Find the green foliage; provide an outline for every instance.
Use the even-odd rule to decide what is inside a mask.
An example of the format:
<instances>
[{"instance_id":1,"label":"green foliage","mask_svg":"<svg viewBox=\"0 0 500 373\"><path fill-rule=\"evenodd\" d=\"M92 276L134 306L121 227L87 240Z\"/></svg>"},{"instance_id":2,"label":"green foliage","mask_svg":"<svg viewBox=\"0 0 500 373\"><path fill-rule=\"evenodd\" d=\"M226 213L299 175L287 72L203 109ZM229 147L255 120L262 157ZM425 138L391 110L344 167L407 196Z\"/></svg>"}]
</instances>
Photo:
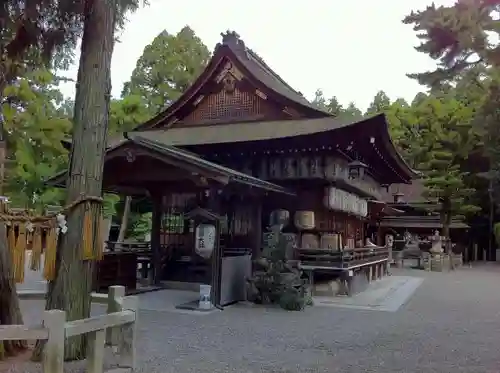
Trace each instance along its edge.
<instances>
[{"instance_id":1,"label":"green foliage","mask_svg":"<svg viewBox=\"0 0 500 373\"><path fill-rule=\"evenodd\" d=\"M500 31L495 13L499 8L499 0L477 0L475 1L458 1L452 6L441 6L437 7L433 4L422 11L411 12L402 22L412 25L421 41L420 45L416 47L417 51L427 54L438 62L438 67L433 71L409 75L416 78L422 83L434 86L447 82L455 80L459 74L465 70L479 66L500 66L500 45L498 41L498 35Z\"/></svg>"},{"instance_id":2,"label":"green foliage","mask_svg":"<svg viewBox=\"0 0 500 373\"><path fill-rule=\"evenodd\" d=\"M112 100L110 106L109 131L111 137L117 134L132 130L140 124L150 119L150 115L144 99L140 96L130 95L119 99Z\"/></svg>"},{"instance_id":3,"label":"green foliage","mask_svg":"<svg viewBox=\"0 0 500 373\"><path fill-rule=\"evenodd\" d=\"M122 98L111 102L109 127L110 137L133 129L169 105L183 93L195 80L201 73L209 61L210 57L210 51L187 25L174 36L165 31L161 32L144 50L143 54L139 59L133 72L130 81L125 84L122 94ZM131 229L130 236L140 239L151 229L151 214L141 214L131 211L128 224Z\"/></svg>"},{"instance_id":4,"label":"green foliage","mask_svg":"<svg viewBox=\"0 0 500 373\"><path fill-rule=\"evenodd\" d=\"M413 162L423 174L423 180L425 188L425 194L428 199L437 203L443 220L445 234L446 236L452 216L474 213L478 211L478 207L470 203L470 198L476 190L467 184L467 178L469 171L463 168L464 162L477 144L478 135L473 126L474 108L467 105L449 95L444 95L440 97L431 95L412 107L412 115L405 118L411 122L403 124L407 129L411 130L412 139L417 146L411 147L409 142L407 155L413 158Z\"/></svg>"},{"instance_id":5,"label":"green foliage","mask_svg":"<svg viewBox=\"0 0 500 373\"><path fill-rule=\"evenodd\" d=\"M328 100L325 98L322 90L318 89L315 93L315 98L311 101L316 105L342 120L353 121L362 118L362 112L357 108L355 104L351 102L346 108L343 107L335 95Z\"/></svg>"},{"instance_id":6,"label":"green foliage","mask_svg":"<svg viewBox=\"0 0 500 373\"><path fill-rule=\"evenodd\" d=\"M373 101L370 105L367 110L366 115L372 115L386 112L389 108L391 104L391 100L390 99L384 91L379 91L375 96Z\"/></svg>"},{"instance_id":7,"label":"green foliage","mask_svg":"<svg viewBox=\"0 0 500 373\"><path fill-rule=\"evenodd\" d=\"M273 227L271 231L261 258L256 263L260 268L254 273L254 277L249 280L249 298L256 303L269 304L279 304L283 309L296 311L303 310L305 306L310 305L312 301L304 281L301 277L302 271L297 267L297 263L287 259L287 253L291 244L281 232L279 227Z\"/></svg>"},{"instance_id":8,"label":"green foliage","mask_svg":"<svg viewBox=\"0 0 500 373\"><path fill-rule=\"evenodd\" d=\"M0 132L6 131L7 139L8 158L6 180L6 191L15 206L34 208L40 211L46 204L59 205L64 199L64 191L45 187L43 181L62 169L67 164L67 152L62 148L61 140L68 137L71 131L71 119L73 115L73 103L64 100L56 85L60 79L48 71L46 67L65 68L72 61L74 48L83 31L83 22L84 2L76 2L45 0L26 1L20 0L8 0L0 9L0 109ZM117 0L118 9L117 30L123 26L126 13L137 9L140 4L147 2L136 0Z\"/></svg>"},{"instance_id":9,"label":"green foliage","mask_svg":"<svg viewBox=\"0 0 500 373\"><path fill-rule=\"evenodd\" d=\"M150 114L155 114L171 104L175 100L186 90L201 73L209 61L210 57L210 52L190 27L186 26L175 35L170 34L166 31L162 31L144 50L143 54L139 59L133 72L130 81L125 84L122 96L135 95L142 98L145 102Z\"/></svg>"},{"instance_id":10,"label":"green foliage","mask_svg":"<svg viewBox=\"0 0 500 373\"><path fill-rule=\"evenodd\" d=\"M404 19L404 23L413 25L414 29L421 40L421 44L416 49L434 59L437 63L436 70L408 75L431 87L433 93L440 91L442 95L454 95L455 99L473 111L472 125L476 135L473 151L477 160L486 160L489 165L489 170L483 174L493 182L495 199L499 202L500 168L500 153L497 149L500 138L498 107L498 86L500 67L500 30L498 26L498 12L500 8L500 0L479 0L475 1L457 1L454 5L437 7L433 4L422 11L413 12ZM475 185L484 187L484 183L476 181ZM475 179L468 174L464 179ZM476 164L474 172L481 171ZM455 174L460 171L450 170Z\"/></svg>"},{"instance_id":11,"label":"green foliage","mask_svg":"<svg viewBox=\"0 0 500 373\"><path fill-rule=\"evenodd\" d=\"M106 193L105 195L104 193L103 210L103 216L107 218L110 218L116 214L116 206L120 199L120 197L114 194L112 194Z\"/></svg>"},{"instance_id":12,"label":"green foliage","mask_svg":"<svg viewBox=\"0 0 500 373\"><path fill-rule=\"evenodd\" d=\"M7 193L16 206L34 208L40 210L47 204L59 204L64 196L60 191L44 186L44 180L64 168L67 158L67 153L61 144L61 140L68 136L71 126L71 122L57 110L56 104L62 101L62 97L55 84L55 77L46 70L38 70L19 78L5 89L2 96L6 98L2 108L9 152L8 157L10 161L7 166Z\"/></svg>"},{"instance_id":13,"label":"green foliage","mask_svg":"<svg viewBox=\"0 0 500 373\"><path fill-rule=\"evenodd\" d=\"M132 222L130 236L138 240L144 240L147 234L151 234L152 224L152 213L145 213L143 214L136 214L131 217Z\"/></svg>"},{"instance_id":14,"label":"green foliage","mask_svg":"<svg viewBox=\"0 0 500 373\"><path fill-rule=\"evenodd\" d=\"M6 84L10 84L27 71L42 67L67 68L72 61L77 42L83 35L85 3L91 1L22 0L4 0L0 9L0 92ZM147 1L135 0L116 0L117 9L116 30L122 29L125 22L127 13L137 10L141 4L147 5Z\"/></svg>"}]
</instances>

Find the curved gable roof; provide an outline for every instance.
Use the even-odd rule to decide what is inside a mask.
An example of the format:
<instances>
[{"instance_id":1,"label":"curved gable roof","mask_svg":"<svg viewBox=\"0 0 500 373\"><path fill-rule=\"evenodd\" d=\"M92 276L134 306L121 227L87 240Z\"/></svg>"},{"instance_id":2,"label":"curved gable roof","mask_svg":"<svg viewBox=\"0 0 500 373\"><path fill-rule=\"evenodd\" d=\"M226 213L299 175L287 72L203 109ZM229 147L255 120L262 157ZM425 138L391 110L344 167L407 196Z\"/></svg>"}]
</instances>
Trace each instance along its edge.
<instances>
[{"instance_id":1,"label":"curved gable roof","mask_svg":"<svg viewBox=\"0 0 500 373\"><path fill-rule=\"evenodd\" d=\"M383 153L388 154L391 159L386 159L390 168L400 177L402 181L407 182L419 175L405 161L395 147L390 137L386 118L383 113L357 121L347 122L334 117L272 121L260 121L204 126L189 126L147 131L133 131L126 134L130 138L138 136L171 146L181 147L186 146L216 144L246 142L261 141L304 136L335 131L351 130L350 133L365 134L367 138L372 135L382 139Z\"/></svg>"},{"instance_id":2,"label":"curved gable roof","mask_svg":"<svg viewBox=\"0 0 500 373\"><path fill-rule=\"evenodd\" d=\"M174 115L179 109L190 101L196 98L197 94L218 70L222 62L228 59L239 66L250 80L276 96L283 99L289 103L305 110L308 115L312 117L330 117L333 115L310 102L299 92L295 90L289 85L273 70L253 51L246 46L237 33L228 31L224 34L221 34L223 38L222 43L217 44L212 58L206 68L197 79L181 96L181 97L164 110L146 122L138 126L135 130L140 130L157 128Z\"/></svg>"}]
</instances>

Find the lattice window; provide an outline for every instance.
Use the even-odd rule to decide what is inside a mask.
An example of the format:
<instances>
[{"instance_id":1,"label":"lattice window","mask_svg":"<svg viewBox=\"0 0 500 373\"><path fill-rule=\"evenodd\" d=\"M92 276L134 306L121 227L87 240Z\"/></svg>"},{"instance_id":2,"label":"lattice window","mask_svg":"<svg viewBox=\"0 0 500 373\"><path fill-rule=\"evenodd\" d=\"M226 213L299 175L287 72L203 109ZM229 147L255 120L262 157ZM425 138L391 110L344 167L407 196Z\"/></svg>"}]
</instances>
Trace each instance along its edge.
<instances>
[{"instance_id":1,"label":"lattice window","mask_svg":"<svg viewBox=\"0 0 500 373\"><path fill-rule=\"evenodd\" d=\"M253 93L242 91L236 88L231 92L221 91L216 94L212 94L200 103L196 110L187 117L185 121L194 123L202 121L206 121L224 119L242 119L262 113L262 100Z\"/></svg>"}]
</instances>

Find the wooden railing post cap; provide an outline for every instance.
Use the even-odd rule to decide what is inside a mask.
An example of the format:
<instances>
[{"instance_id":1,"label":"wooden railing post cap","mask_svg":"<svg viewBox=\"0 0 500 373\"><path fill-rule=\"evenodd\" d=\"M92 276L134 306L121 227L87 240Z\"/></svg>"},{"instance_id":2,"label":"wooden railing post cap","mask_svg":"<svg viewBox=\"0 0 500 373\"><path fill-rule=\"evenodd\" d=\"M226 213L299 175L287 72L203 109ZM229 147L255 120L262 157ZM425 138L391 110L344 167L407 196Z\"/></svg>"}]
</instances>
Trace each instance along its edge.
<instances>
[{"instance_id":1,"label":"wooden railing post cap","mask_svg":"<svg viewBox=\"0 0 500 373\"><path fill-rule=\"evenodd\" d=\"M108 294L113 295L117 297L121 297L125 296L125 287L121 285L113 285L108 288Z\"/></svg>"}]
</instances>

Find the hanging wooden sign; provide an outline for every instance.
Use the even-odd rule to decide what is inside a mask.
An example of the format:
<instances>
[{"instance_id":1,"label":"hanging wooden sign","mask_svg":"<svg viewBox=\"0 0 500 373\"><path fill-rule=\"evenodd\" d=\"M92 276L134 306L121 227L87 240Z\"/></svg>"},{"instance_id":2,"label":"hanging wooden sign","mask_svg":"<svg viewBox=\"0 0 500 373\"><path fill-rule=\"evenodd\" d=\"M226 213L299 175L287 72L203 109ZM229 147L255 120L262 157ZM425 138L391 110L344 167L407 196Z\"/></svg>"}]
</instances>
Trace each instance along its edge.
<instances>
[{"instance_id":1,"label":"hanging wooden sign","mask_svg":"<svg viewBox=\"0 0 500 373\"><path fill-rule=\"evenodd\" d=\"M335 172L335 176L338 178L348 179L348 169L347 162L343 160L337 159L337 164Z\"/></svg>"},{"instance_id":2,"label":"hanging wooden sign","mask_svg":"<svg viewBox=\"0 0 500 373\"><path fill-rule=\"evenodd\" d=\"M275 157L277 158L272 158L270 159L269 176L272 179L280 179L281 177L281 162L280 158L279 158Z\"/></svg>"},{"instance_id":3,"label":"hanging wooden sign","mask_svg":"<svg viewBox=\"0 0 500 373\"><path fill-rule=\"evenodd\" d=\"M269 175L268 170L269 170L268 166L268 162L267 158L264 158L260 160L258 174L258 178L264 180L268 179Z\"/></svg>"},{"instance_id":4,"label":"hanging wooden sign","mask_svg":"<svg viewBox=\"0 0 500 373\"><path fill-rule=\"evenodd\" d=\"M338 163L336 158L334 157L326 157L325 160L325 171L324 169L325 178L329 180L332 180L336 178L337 169L337 165Z\"/></svg>"},{"instance_id":5,"label":"hanging wooden sign","mask_svg":"<svg viewBox=\"0 0 500 373\"><path fill-rule=\"evenodd\" d=\"M286 178L296 178L298 173L297 172L297 168L296 163L297 165L296 159L292 157L288 157L284 159L283 160L283 177Z\"/></svg>"},{"instance_id":6,"label":"hanging wooden sign","mask_svg":"<svg viewBox=\"0 0 500 373\"><path fill-rule=\"evenodd\" d=\"M341 211L359 216L366 217L368 213L368 208L366 200L362 199L355 195L334 187L326 187L325 190L324 201L325 207L331 210Z\"/></svg>"},{"instance_id":7,"label":"hanging wooden sign","mask_svg":"<svg viewBox=\"0 0 500 373\"><path fill-rule=\"evenodd\" d=\"M324 176L322 164L322 158L319 156L314 156L310 161L310 167L311 177L316 178L321 178Z\"/></svg>"}]
</instances>

